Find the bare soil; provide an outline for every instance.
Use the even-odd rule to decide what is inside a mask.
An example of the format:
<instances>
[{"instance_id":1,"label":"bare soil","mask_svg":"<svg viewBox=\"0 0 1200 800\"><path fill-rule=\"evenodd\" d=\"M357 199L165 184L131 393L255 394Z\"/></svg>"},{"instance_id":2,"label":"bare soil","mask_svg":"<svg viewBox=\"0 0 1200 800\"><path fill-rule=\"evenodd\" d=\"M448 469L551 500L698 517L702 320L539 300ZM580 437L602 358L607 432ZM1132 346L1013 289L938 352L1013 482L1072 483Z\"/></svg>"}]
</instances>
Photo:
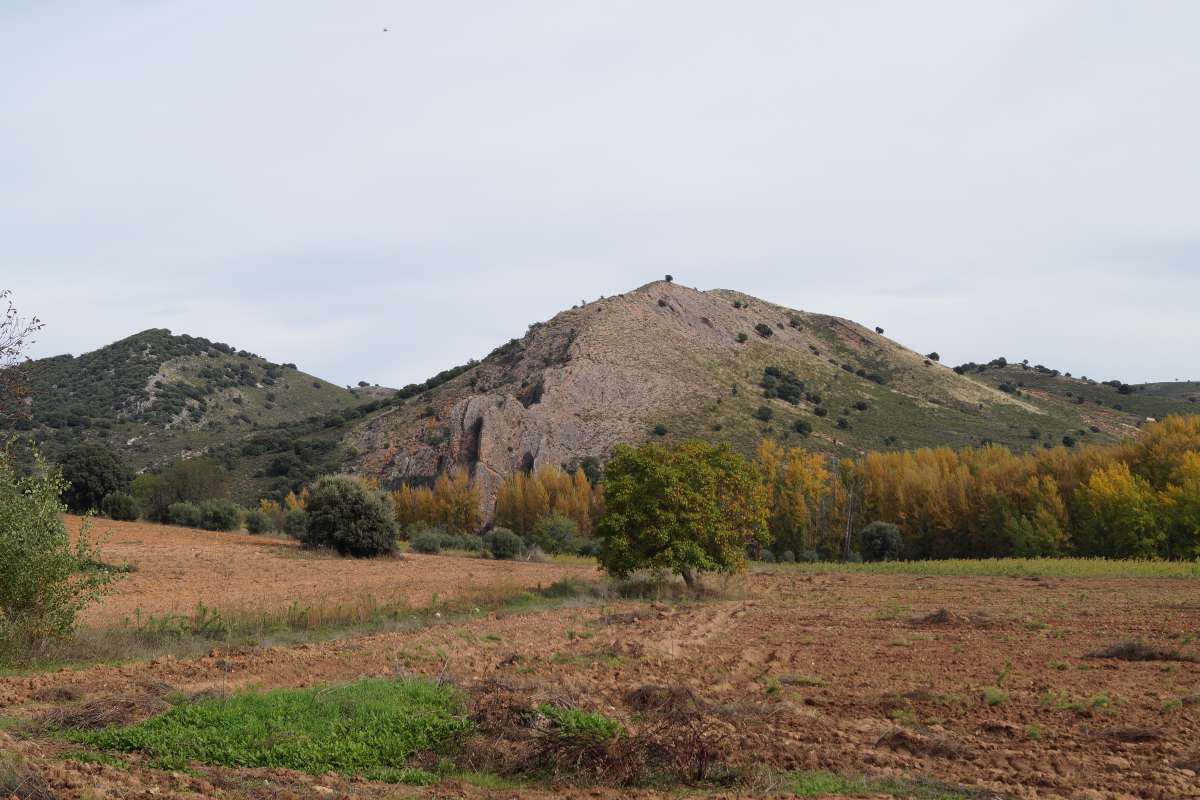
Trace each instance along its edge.
<instances>
[{"instance_id":1,"label":"bare soil","mask_svg":"<svg viewBox=\"0 0 1200 800\"><path fill-rule=\"evenodd\" d=\"M340 558L335 555L304 550L293 540L266 536L213 532L141 522L91 521L92 536L101 542L104 562L115 565L128 564L134 568L101 603L85 612L84 624L110 624L140 616L193 612L201 604L222 609L285 608L292 604L334 603L372 596L381 602L405 601L415 606L427 605L435 593L441 598L452 597L472 588L507 583L531 589L570 577L596 577L596 568L537 563L455 558L406 553L398 557L369 560ZM78 517L67 517L68 526L75 531L84 520Z\"/></svg>"},{"instance_id":2,"label":"bare soil","mask_svg":"<svg viewBox=\"0 0 1200 800\"><path fill-rule=\"evenodd\" d=\"M1190 581L791 575L748 575L735 598L676 605L627 602L456 620L417 630L288 647L214 650L208 656L0 678L0 716L31 720L62 706L103 698L141 698L166 691L229 691L244 687L298 687L408 672L454 680L481 705L500 694L528 701L569 703L615 716L634 734L679 713L700 726L722 762L749 776L767 776L763 768L933 778L992 797L1200 799L1200 662L1097 658L1095 654L1126 640L1188 655L1200 652L1190 637L1200 635L1200 593ZM174 532L174 548L196 548L186 564L173 564L165 540L151 541L148 526L124 526L108 547L140 554L140 571L95 617L112 619L113 607L185 608L199 600L219 606L228 597L275 602L315 591L356 591L364 581L398 591L449 591L469 578L543 582L588 570L431 557L396 562L310 561L280 554L282 544L249 537ZM158 772L134 757L129 768L62 760L67 746L50 738L0 740L0 748L21 752L62 797L663 797L679 793L579 785L568 777L540 790L486 790L457 781L430 788L399 787L287 772L198 768L193 774ZM782 785L762 777L724 789L704 789L709 796L778 795ZM171 599L170 586L177 582L189 596Z\"/></svg>"}]
</instances>

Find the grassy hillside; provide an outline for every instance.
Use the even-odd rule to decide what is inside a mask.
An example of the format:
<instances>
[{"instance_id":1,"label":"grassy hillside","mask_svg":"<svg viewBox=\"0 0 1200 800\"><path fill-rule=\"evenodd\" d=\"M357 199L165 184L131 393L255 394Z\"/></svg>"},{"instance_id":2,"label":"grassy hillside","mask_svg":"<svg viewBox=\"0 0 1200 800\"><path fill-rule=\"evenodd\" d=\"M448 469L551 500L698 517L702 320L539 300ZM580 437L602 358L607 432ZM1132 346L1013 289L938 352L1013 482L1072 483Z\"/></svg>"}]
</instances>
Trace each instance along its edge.
<instances>
[{"instance_id":1,"label":"grassy hillside","mask_svg":"<svg viewBox=\"0 0 1200 800\"><path fill-rule=\"evenodd\" d=\"M278 364L222 343L153 328L78 357L67 355L38 360L32 364L30 420L19 423L22 439L51 456L80 441L102 441L115 448L136 470L156 466L187 456L240 452L240 443L264 432L289 431L289 426L306 425L324 433L325 453L337 448L336 429L368 401L366 397L299 371L294 364ZM258 468L232 463L242 485Z\"/></svg>"}]
</instances>

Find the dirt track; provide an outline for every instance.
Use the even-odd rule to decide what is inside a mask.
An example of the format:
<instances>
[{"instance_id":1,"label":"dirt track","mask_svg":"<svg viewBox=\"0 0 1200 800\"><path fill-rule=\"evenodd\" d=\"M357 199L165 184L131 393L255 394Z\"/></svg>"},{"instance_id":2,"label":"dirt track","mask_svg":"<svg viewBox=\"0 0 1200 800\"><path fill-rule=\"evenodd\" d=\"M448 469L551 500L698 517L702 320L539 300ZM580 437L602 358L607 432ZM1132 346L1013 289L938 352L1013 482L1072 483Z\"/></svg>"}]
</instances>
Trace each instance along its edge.
<instances>
[{"instance_id":1,"label":"dirt track","mask_svg":"<svg viewBox=\"0 0 1200 800\"><path fill-rule=\"evenodd\" d=\"M146 523L97 520L92 523L92 536L101 541L104 561L114 564L130 563L136 569L117 585L114 593L84 615L86 624L114 623L140 614L190 613L201 603L222 609L247 608L283 608L296 603L334 603L370 595L381 601L404 600L416 606L427 605L435 593L440 597L452 596L468 588L505 582L530 587L549 584L564 577L595 577L595 568L407 554L398 559L356 560L305 552L292 540L232 533L218 533ZM82 518L68 517L68 526L76 531Z\"/></svg>"},{"instance_id":2,"label":"dirt track","mask_svg":"<svg viewBox=\"0 0 1200 800\"><path fill-rule=\"evenodd\" d=\"M562 699L616 716L634 730L645 721L630 699L630 691L645 686L686 687L703 702L709 722L721 729L724 757L733 764L766 763L775 768L934 777L954 784L1020 798L1200 798L1200 663L1189 661L1126 661L1084 657L1118 641L1135 639L1189 655L1200 653L1188 637L1200 635L1200 593L1192 581L753 575L743 585L744 598L673 607L626 603L442 624L418 631L267 650L214 651L208 657L0 679L0 716L28 717L47 707L47 691L67 687L89 696L138 694L148 682L188 691L216 688L302 686L405 671L432 675L446 672L464 688L505 685L535 698ZM305 797L320 794L317 783L345 796L483 796L483 790L457 785L424 790L354 784L339 778L205 769L201 778L52 760L57 745L40 740L17 745L45 765L67 797L79 797L85 788L102 787L99 797ZM437 565L442 577L414 576L453 584L454 572L487 575L485 561L444 558L413 561ZM622 790L547 791L540 796L651 796ZM337 570L362 569L361 563L286 560L286 564ZM229 552L253 551L262 540L230 536ZM280 582L288 591L311 588L311 577ZM277 793L251 792L244 787L270 780ZM147 559L138 578L160 586ZM365 565L383 575L407 565Z\"/></svg>"}]
</instances>

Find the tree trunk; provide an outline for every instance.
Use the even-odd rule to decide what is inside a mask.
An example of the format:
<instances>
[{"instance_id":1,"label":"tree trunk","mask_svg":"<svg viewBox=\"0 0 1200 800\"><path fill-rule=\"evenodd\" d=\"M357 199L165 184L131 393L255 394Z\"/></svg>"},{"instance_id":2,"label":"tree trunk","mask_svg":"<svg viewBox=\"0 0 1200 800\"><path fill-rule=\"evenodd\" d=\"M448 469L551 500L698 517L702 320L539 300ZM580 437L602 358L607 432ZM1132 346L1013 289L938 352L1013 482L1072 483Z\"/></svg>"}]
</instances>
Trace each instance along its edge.
<instances>
[{"instance_id":1,"label":"tree trunk","mask_svg":"<svg viewBox=\"0 0 1200 800\"><path fill-rule=\"evenodd\" d=\"M698 583L698 576L695 570L690 567L686 567L680 572L683 578L687 587L691 590L696 590Z\"/></svg>"}]
</instances>

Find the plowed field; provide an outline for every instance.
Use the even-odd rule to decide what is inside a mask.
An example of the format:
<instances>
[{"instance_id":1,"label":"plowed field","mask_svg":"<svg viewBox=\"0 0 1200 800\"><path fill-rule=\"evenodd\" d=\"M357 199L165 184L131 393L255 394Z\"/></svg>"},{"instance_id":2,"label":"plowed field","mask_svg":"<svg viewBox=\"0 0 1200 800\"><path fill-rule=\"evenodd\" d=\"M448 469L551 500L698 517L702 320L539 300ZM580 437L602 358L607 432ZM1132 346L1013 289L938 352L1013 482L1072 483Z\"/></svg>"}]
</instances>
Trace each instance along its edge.
<instances>
[{"instance_id":1,"label":"plowed field","mask_svg":"<svg viewBox=\"0 0 1200 800\"><path fill-rule=\"evenodd\" d=\"M1194 581L781 574L749 575L729 599L670 605L623 601L522 613L487 613L412 630L278 648L216 648L206 656L0 678L0 717L31 719L56 706L93 700L256 687L299 687L406 673L451 679L477 699L499 691L535 702L564 702L609 714L636 732L657 718L646 706L647 687L688 699L690 724L702 726L723 762L749 775L812 770L914 779L928 777L960 788L957 797L1200 799L1200 647L1200 591ZM325 592L411 592L415 601L474 581L515 580L529 586L570 575L594 575L589 569L438 557L376 563L299 558L282 543L242 536L160 531L140 525L117 527L105 557L128 553L140 570L90 619L116 619L133 608L185 609L197 602L284 602ZM125 767L62 759L69 746L48 736L2 741L25 756L63 797L603 797L666 796L671 792L562 786L496 790L451 781L436 787L401 787L280 771L198 767L188 773L161 771L133 755ZM1152 661L1093 656L1102 649L1133 640L1159 649ZM787 784L763 780L704 791L720 795L781 795Z\"/></svg>"}]
</instances>

